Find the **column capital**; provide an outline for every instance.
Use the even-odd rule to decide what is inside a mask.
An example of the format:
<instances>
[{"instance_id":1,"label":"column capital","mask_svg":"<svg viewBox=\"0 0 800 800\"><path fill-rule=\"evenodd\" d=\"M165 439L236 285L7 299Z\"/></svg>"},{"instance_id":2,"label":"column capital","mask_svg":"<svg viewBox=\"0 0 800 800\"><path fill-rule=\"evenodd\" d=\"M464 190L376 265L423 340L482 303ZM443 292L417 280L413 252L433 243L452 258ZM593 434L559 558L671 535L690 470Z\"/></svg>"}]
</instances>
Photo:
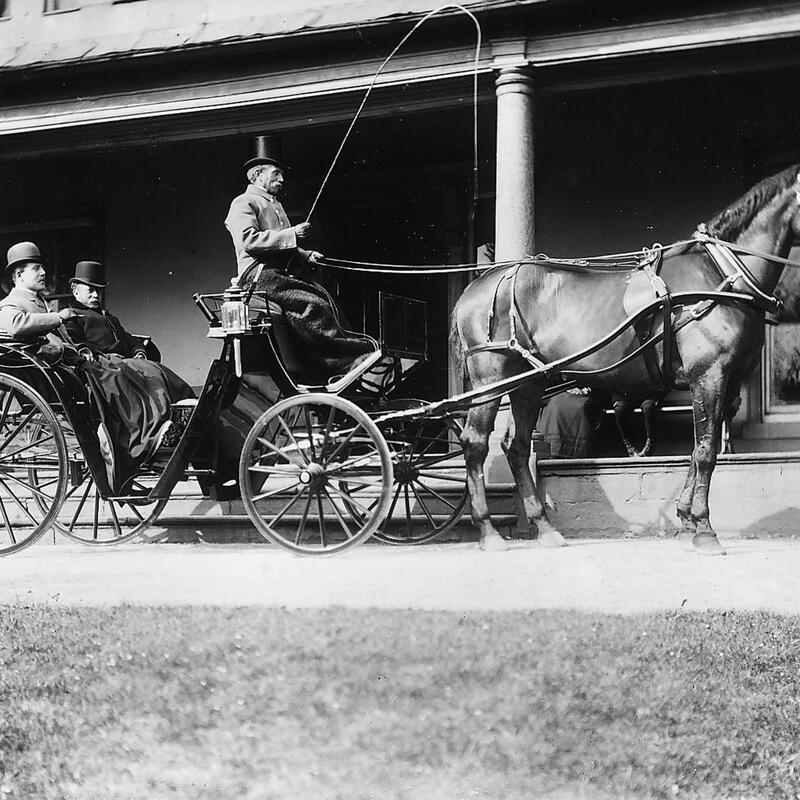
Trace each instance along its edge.
<instances>
[{"instance_id":1,"label":"column capital","mask_svg":"<svg viewBox=\"0 0 800 800\"><path fill-rule=\"evenodd\" d=\"M518 93L533 96L534 94L534 75L533 68L529 66L502 67L498 72L496 80L496 94Z\"/></svg>"}]
</instances>

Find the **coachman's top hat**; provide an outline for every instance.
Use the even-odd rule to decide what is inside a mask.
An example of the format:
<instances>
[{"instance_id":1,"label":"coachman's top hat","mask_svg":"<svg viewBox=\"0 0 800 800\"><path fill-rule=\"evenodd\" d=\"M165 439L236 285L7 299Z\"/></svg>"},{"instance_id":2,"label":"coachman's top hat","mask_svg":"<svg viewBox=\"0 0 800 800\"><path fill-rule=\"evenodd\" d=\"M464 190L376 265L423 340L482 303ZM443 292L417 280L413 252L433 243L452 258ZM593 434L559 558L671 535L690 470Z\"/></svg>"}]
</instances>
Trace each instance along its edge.
<instances>
[{"instance_id":1,"label":"coachman's top hat","mask_svg":"<svg viewBox=\"0 0 800 800\"><path fill-rule=\"evenodd\" d=\"M101 263L94 261L80 261L76 263L75 274L70 280L70 284L75 283L79 283L98 288L104 288L108 285L105 281L104 267Z\"/></svg>"},{"instance_id":2,"label":"coachman's top hat","mask_svg":"<svg viewBox=\"0 0 800 800\"><path fill-rule=\"evenodd\" d=\"M29 263L43 264L44 262L38 247L32 242L21 242L12 246L7 252L7 260L6 271L10 271L16 267Z\"/></svg>"}]
</instances>

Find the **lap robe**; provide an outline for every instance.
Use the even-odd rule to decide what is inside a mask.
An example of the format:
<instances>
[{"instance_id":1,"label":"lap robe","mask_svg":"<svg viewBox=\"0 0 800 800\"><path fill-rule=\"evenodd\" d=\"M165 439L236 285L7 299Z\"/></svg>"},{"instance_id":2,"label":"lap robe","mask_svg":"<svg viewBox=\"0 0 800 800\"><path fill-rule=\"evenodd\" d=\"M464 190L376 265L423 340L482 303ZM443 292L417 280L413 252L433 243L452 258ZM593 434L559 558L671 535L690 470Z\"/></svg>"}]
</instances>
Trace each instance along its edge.
<instances>
[{"instance_id":1,"label":"lap robe","mask_svg":"<svg viewBox=\"0 0 800 800\"><path fill-rule=\"evenodd\" d=\"M191 387L172 371L158 363L141 359L103 359L99 362L85 361L76 365L76 371L87 380L90 390L96 398L100 419L107 427L113 444L115 457L115 476L113 489L118 492L123 491L146 458L151 454L163 425L171 416L171 403L195 397Z\"/></svg>"},{"instance_id":2,"label":"lap robe","mask_svg":"<svg viewBox=\"0 0 800 800\"><path fill-rule=\"evenodd\" d=\"M375 351L372 338L353 332L344 330L339 322L338 313L327 291L316 282L284 274L275 269L264 268L258 278L256 290L266 292L269 299L281 306L288 325L307 355L309 367L333 375L347 372L357 357ZM242 276L242 285L249 289L252 284L252 277L255 270L251 269Z\"/></svg>"}]
</instances>

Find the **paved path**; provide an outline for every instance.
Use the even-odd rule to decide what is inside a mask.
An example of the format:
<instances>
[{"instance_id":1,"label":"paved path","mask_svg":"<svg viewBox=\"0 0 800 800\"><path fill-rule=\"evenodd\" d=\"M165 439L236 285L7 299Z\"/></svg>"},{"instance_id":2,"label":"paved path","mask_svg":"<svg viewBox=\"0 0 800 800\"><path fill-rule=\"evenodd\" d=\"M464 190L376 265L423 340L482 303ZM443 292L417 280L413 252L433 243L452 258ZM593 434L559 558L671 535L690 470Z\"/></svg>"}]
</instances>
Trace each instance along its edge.
<instances>
[{"instance_id":1,"label":"paved path","mask_svg":"<svg viewBox=\"0 0 800 800\"><path fill-rule=\"evenodd\" d=\"M90 548L78 545L41 543L0 561L0 603L52 602L72 605L137 604L160 605L255 605L292 608L327 606L444 609L510 609L571 608L626 613L663 609L760 608L800 614L800 543L790 540L727 540L728 556L712 558L684 552L674 540L603 540L580 540L561 550L546 550L531 542L519 541L506 553L481 553L475 543L403 548L369 545L333 558L300 558L264 545L124 544L114 548Z\"/></svg>"}]
</instances>

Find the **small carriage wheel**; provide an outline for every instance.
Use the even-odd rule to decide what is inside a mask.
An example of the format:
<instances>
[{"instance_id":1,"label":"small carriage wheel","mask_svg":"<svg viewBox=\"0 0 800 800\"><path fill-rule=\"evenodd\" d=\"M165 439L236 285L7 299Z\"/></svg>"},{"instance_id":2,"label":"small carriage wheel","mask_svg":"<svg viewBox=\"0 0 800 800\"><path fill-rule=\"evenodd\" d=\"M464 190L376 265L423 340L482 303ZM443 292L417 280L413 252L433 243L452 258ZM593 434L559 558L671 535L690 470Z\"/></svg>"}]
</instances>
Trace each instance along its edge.
<instances>
[{"instance_id":1,"label":"small carriage wheel","mask_svg":"<svg viewBox=\"0 0 800 800\"><path fill-rule=\"evenodd\" d=\"M366 413L350 401L334 395L308 394L290 397L273 406L258 419L246 438L241 455L239 476L243 504L258 531L269 541L295 553L305 555L326 555L340 553L368 539L380 524L388 510L393 477L391 455L382 434ZM343 486L359 488L361 497L356 498ZM356 520L347 510L353 505L362 515Z\"/></svg>"},{"instance_id":2,"label":"small carriage wheel","mask_svg":"<svg viewBox=\"0 0 800 800\"><path fill-rule=\"evenodd\" d=\"M42 396L22 381L8 375L0 374L0 556L16 552L36 542L50 527L64 500L67 488L67 450L64 437L56 415ZM37 469L39 480L34 482L30 477L31 468Z\"/></svg>"},{"instance_id":3,"label":"small carriage wheel","mask_svg":"<svg viewBox=\"0 0 800 800\"><path fill-rule=\"evenodd\" d=\"M146 496L159 476L145 472L135 478L128 496L133 499L103 499L99 493L94 479L70 424L64 416L60 418L65 437L70 469L70 479L63 503L51 525L57 532L70 539L86 545L113 545L128 541L144 533L156 520L167 503L168 497L145 503L141 498ZM30 477L33 483L39 483L38 469L32 468Z\"/></svg>"},{"instance_id":4,"label":"small carriage wheel","mask_svg":"<svg viewBox=\"0 0 800 800\"><path fill-rule=\"evenodd\" d=\"M394 474L391 503L385 521L373 536L383 542L399 545L416 545L426 543L451 530L461 518L469 499L462 448L459 439L463 426L456 420L451 418L424 419L389 421L381 427L393 456ZM387 411L425 406L422 400L405 399L394 401L387 406ZM348 509L357 519L360 515L356 507ZM358 497L358 490L354 486L351 493Z\"/></svg>"}]
</instances>

